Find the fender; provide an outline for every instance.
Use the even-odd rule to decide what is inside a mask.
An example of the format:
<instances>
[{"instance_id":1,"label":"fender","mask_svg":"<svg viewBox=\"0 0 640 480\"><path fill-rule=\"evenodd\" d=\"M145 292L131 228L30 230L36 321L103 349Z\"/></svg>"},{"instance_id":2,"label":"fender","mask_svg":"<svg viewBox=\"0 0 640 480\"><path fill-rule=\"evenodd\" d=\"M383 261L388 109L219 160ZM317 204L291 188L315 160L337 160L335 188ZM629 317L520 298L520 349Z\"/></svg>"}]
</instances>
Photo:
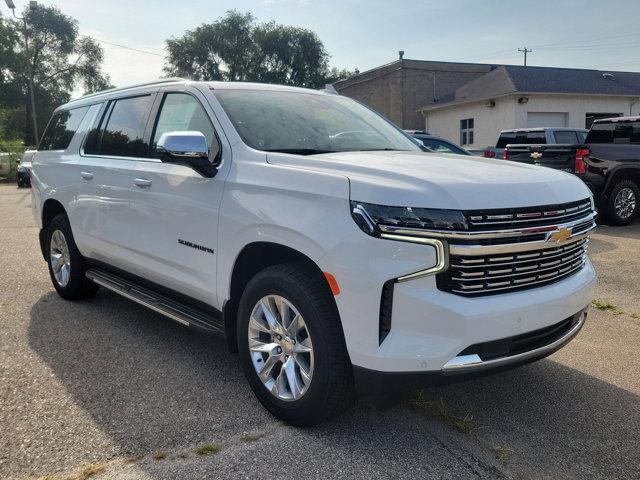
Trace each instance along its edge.
<instances>
[{"instance_id":1,"label":"fender","mask_svg":"<svg viewBox=\"0 0 640 480\"><path fill-rule=\"evenodd\" d=\"M618 172L626 170L634 170L637 175L640 176L640 164L636 163L624 163L615 167L607 172L606 179L603 189L603 197L607 198L611 187L612 180Z\"/></svg>"}]
</instances>

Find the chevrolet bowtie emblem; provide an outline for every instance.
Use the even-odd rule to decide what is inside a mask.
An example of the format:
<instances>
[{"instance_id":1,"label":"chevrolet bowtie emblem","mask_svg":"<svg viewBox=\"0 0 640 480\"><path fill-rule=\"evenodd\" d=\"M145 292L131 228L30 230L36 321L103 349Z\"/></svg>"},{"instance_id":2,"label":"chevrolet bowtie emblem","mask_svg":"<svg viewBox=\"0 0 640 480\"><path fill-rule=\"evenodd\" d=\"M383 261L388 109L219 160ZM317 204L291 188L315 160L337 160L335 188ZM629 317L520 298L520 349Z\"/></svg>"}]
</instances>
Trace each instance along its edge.
<instances>
[{"instance_id":1,"label":"chevrolet bowtie emblem","mask_svg":"<svg viewBox=\"0 0 640 480\"><path fill-rule=\"evenodd\" d=\"M530 157L534 159L538 159L538 158L542 157L542 153L538 152L532 152L530 155Z\"/></svg>"},{"instance_id":2,"label":"chevrolet bowtie emblem","mask_svg":"<svg viewBox=\"0 0 640 480\"><path fill-rule=\"evenodd\" d=\"M548 235L547 241L552 242L560 243L566 240L570 237L572 233L571 229L565 228L561 228L553 232Z\"/></svg>"}]
</instances>

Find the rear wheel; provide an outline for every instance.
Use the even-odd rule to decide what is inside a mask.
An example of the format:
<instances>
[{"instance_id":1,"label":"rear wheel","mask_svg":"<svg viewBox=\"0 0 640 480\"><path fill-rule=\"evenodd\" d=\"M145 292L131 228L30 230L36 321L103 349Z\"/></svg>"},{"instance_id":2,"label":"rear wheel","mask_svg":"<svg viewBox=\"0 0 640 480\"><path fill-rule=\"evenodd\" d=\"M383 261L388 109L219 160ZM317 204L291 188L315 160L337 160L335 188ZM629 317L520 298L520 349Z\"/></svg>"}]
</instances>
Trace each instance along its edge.
<instances>
[{"instance_id":1,"label":"rear wheel","mask_svg":"<svg viewBox=\"0 0 640 480\"><path fill-rule=\"evenodd\" d=\"M353 398L353 385L351 369L338 317L323 284L302 264L293 263L270 267L258 273L248 284L241 298L238 320L238 347L244 371L252 389L260 401L272 414L294 425L309 425L319 423L345 409Z\"/></svg>"},{"instance_id":2,"label":"rear wheel","mask_svg":"<svg viewBox=\"0 0 640 480\"><path fill-rule=\"evenodd\" d=\"M72 300L92 297L98 291L98 286L86 278L84 261L74 242L67 215L61 214L52 219L47 229L46 246L46 251L48 255L48 266L51 279L54 287L60 296L66 299Z\"/></svg>"},{"instance_id":3,"label":"rear wheel","mask_svg":"<svg viewBox=\"0 0 640 480\"><path fill-rule=\"evenodd\" d=\"M626 225L632 222L637 215L640 198L640 191L636 183L630 180L620 180L610 191L607 204L607 216L612 225Z\"/></svg>"}]
</instances>

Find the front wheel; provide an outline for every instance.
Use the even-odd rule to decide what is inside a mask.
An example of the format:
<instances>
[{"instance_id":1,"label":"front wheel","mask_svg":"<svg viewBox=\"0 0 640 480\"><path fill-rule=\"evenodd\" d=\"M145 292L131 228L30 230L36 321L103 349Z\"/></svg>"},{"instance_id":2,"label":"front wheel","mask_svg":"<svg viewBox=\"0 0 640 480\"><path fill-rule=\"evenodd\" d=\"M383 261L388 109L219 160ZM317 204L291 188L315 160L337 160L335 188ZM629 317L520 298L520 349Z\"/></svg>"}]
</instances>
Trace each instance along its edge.
<instances>
[{"instance_id":1,"label":"front wheel","mask_svg":"<svg viewBox=\"0 0 640 480\"><path fill-rule=\"evenodd\" d=\"M638 211L638 205L640 201L640 191L637 184L630 180L621 180L612 188L608 197L607 208L607 216L612 225L626 225L632 222L637 215Z\"/></svg>"},{"instance_id":2,"label":"front wheel","mask_svg":"<svg viewBox=\"0 0 640 480\"><path fill-rule=\"evenodd\" d=\"M348 406L353 398L353 385L351 367L348 357L338 316L324 284L304 264L292 263L269 267L257 274L248 284L241 298L238 319L238 347L244 372L252 389L260 401L272 414L289 423L300 426L317 424L342 411Z\"/></svg>"}]
</instances>

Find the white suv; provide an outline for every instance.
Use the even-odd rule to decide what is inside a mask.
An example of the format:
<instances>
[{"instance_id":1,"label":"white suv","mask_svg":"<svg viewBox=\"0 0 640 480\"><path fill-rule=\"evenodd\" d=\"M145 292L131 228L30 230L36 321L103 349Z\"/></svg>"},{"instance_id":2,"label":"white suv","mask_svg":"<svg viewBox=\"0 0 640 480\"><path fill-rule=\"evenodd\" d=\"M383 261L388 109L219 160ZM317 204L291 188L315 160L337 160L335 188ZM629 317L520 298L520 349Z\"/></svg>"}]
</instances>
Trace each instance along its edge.
<instances>
[{"instance_id":1,"label":"white suv","mask_svg":"<svg viewBox=\"0 0 640 480\"><path fill-rule=\"evenodd\" d=\"M100 285L185 325L225 335L230 349L237 352L253 392L270 412L297 426L319 422L347 407L358 392L386 404L417 383L459 379L470 373L493 371L544 357L568 342L582 328L595 283L595 272L585 252L596 214L589 189L577 178L551 169L480 158L425 153L403 132L361 104L333 93L267 85L170 80L89 95L56 109L33 160L33 210L40 228L40 241L55 289L66 299L90 298Z\"/></svg>"}]
</instances>

